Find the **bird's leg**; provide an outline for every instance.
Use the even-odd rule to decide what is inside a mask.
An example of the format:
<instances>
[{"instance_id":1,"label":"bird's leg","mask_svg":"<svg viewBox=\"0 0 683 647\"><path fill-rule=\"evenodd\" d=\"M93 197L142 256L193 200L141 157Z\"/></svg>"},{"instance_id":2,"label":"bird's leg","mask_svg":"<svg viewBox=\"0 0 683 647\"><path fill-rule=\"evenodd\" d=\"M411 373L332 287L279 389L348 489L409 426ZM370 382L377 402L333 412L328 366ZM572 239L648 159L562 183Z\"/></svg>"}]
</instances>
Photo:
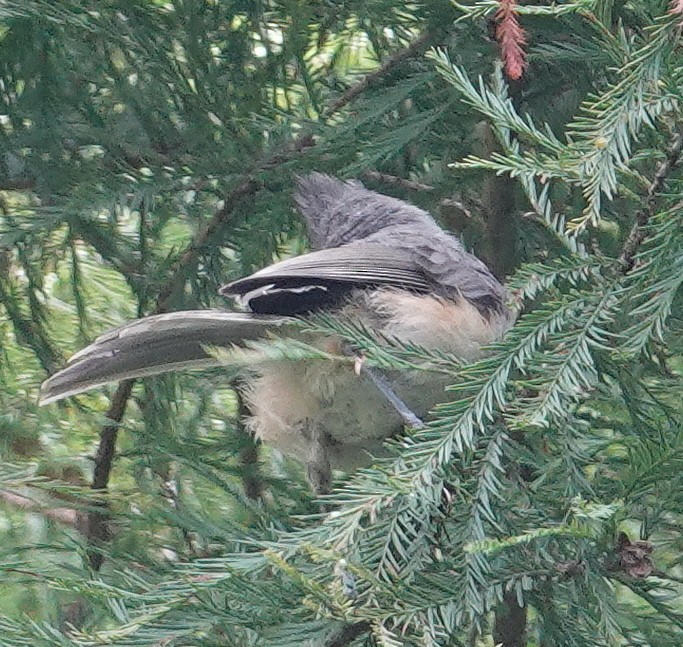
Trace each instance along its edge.
<instances>
[{"instance_id":1,"label":"bird's leg","mask_svg":"<svg viewBox=\"0 0 683 647\"><path fill-rule=\"evenodd\" d=\"M405 426L411 429L421 429L425 427L424 423L408 406L398 395L394 390L388 381L380 371L366 365L363 357L347 342L342 345L342 352L356 358L355 369L357 375L363 375L370 380L380 393L399 415Z\"/></svg>"},{"instance_id":2,"label":"bird's leg","mask_svg":"<svg viewBox=\"0 0 683 647\"><path fill-rule=\"evenodd\" d=\"M327 434L317 425L308 426L304 433L310 442L307 463L307 474L308 480L315 494L319 495L329 493L331 488L332 473L329 456L329 452L330 440Z\"/></svg>"},{"instance_id":3,"label":"bird's leg","mask_svg":"<svg viewBox=\"0 0 683 647\"><path fill-rule=\"evenodd\" d=\"M360 373L365 375L373 384L388 402L397 412L407 427L411 429L421 429L425 427L424 423L406 404L396 393L383 375L368 366L361 364L360 369Z\"/></svg>"}]
</instances>

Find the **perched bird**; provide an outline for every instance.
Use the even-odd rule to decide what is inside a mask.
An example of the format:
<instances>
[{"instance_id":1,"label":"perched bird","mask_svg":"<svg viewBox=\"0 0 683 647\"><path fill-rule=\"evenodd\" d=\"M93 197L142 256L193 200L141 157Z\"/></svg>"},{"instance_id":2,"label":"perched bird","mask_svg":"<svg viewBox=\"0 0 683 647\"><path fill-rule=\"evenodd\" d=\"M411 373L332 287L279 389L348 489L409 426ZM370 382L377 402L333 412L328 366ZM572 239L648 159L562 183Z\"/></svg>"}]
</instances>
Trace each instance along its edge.
<instances>
[{"instance_id":1,"label":"perched bird","mask_svg":"<svg viewBox=\"0 0 683 647\"><path fill-rule=\"evenodd\" d=\"M222 288L219 293L236 298L249 312L215 310L175 312L142 318L105 334L70 359L66 367L42 384L41 403L46 404L110 382L189 368L204 368L221 364L212 348L234 347L281 330L297 318L319 310L356 321L382 336L450 353L468 361L481 355L480 347L500 339L512 322L512 313L506 308L504 288L479 259L464 250L458 239L442 230L428 213L403 201L368 190L359 181L344 181L316 172L297 181L295 200L306 224L313 252L276 263ZM332 468L349 468L366 462L381 446L383 440L404 428L393 397L417 416L424 416L433 405L445 399L443 376L427 371L393 371L373 382L349 362L316 359L296 360L254 361L241 386L250 414L247 423L258 438L305 463L312 486L318 493L329 490ZM306 341L334 354L344 353L339 340L319 335Z\"/></svg>"}]
</instances>

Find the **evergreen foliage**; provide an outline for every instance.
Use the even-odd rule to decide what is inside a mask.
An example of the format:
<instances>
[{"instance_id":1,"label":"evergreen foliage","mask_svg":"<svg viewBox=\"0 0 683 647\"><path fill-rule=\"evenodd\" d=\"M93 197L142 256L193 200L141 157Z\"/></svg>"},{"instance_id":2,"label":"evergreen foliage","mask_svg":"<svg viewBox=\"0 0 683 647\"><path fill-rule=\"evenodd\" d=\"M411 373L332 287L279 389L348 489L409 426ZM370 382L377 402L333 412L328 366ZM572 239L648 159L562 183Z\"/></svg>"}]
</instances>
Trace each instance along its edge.
<instances>
[{"instance_id":1,"label":"evergreen foliage","mask_svg":"<svg viewBox=\"0 0 683 647\"><path fill-rule=\"evenodd\" d=\"M501 1L401 3L390 0L341 3L215 0L6 0L0 7L0 495L1 645L286 645L613 646L669 647L683 643L682 567L683 481L683 298L683 68L680 3L665 0L534 2L513 8L526 32L527 69L519 82L506 80L491 26ZM292 177L313 169L353 178L428 208L503 277L519 315L515 328L480 361L466 365L453 356L374 337L355 322L320 316L305 324L311 330L337 334L362 351L368 364L383 369L438 371L451 377L451 400L436 409L424 428L388 443L389 456L339 480L324 502L312 500L300 468L253 441L238 423L242 405L232 388L249 353L230 355L226 370L149 379L40 409L35 405L39 383L93 335L142 314L220 304L217 286L306 246L291 200ZM285 337L268 347L272 357L326 357Z\"/></svg>"}]
</instances>

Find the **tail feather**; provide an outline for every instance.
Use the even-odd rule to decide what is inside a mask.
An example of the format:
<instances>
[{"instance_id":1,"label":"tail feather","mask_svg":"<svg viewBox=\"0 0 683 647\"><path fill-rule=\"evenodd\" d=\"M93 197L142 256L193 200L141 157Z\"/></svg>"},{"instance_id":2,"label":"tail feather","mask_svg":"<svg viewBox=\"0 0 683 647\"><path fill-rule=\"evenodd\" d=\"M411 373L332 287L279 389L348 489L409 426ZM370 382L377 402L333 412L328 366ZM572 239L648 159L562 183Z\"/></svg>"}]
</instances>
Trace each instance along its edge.
<instances>
[{"instance_id":1,"label":"tail feather","mask_svg":"<svg viewBox=\"0 0 683 647\"><path fill-rule=\"evenodd\" d=\"M71 358L66 367L45 381L41 387L40 404L44 405L109 383L126 379L149 376L189 368L206 368L220 364L206 349L211 346L228 347L261 337L292 320L284 317L263 316L215 310L177 312L146 317L106 333Z\"/></svg>"}]
</instances>

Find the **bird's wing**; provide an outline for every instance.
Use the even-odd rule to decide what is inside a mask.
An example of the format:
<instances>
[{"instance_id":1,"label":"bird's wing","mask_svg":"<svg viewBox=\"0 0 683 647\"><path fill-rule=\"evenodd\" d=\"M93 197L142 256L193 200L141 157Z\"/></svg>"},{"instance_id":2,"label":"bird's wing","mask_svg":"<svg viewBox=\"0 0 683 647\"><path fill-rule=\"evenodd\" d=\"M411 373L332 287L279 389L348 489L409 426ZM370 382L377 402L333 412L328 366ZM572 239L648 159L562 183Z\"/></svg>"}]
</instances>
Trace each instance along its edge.
<instances>
[{"instance_id":1,"label":"bird's wing","mask_svg":"<svg viewBox=\"0 0 683 647\"><path fill-rule=\"evenodd\" d=\"M425 276L405 251L374 244L353 243L345 246L312 252L273 264L249 276L231 283L221 288L221 294L238 298L254 312L287 315L298 314L333 305L353 289L372 287L392 287L422 293L430 291L430 284Z\"/></svg>"},{"instance_id":2,"label":"bird's wing","mask_svg":"<svg viewBox=\"0 0 683 647\"><path fill-rule=\"evenodd\" d=\"M66 367L45 381L41 387L40 404L47 404L110 382L159 374L186 368L207 368L221 363L206 349L212 347L228 347L261 337L290 321L284 318L216 310L183 311L146 317L106 333L71 358Z\"/></svg>"}]
</instances>

